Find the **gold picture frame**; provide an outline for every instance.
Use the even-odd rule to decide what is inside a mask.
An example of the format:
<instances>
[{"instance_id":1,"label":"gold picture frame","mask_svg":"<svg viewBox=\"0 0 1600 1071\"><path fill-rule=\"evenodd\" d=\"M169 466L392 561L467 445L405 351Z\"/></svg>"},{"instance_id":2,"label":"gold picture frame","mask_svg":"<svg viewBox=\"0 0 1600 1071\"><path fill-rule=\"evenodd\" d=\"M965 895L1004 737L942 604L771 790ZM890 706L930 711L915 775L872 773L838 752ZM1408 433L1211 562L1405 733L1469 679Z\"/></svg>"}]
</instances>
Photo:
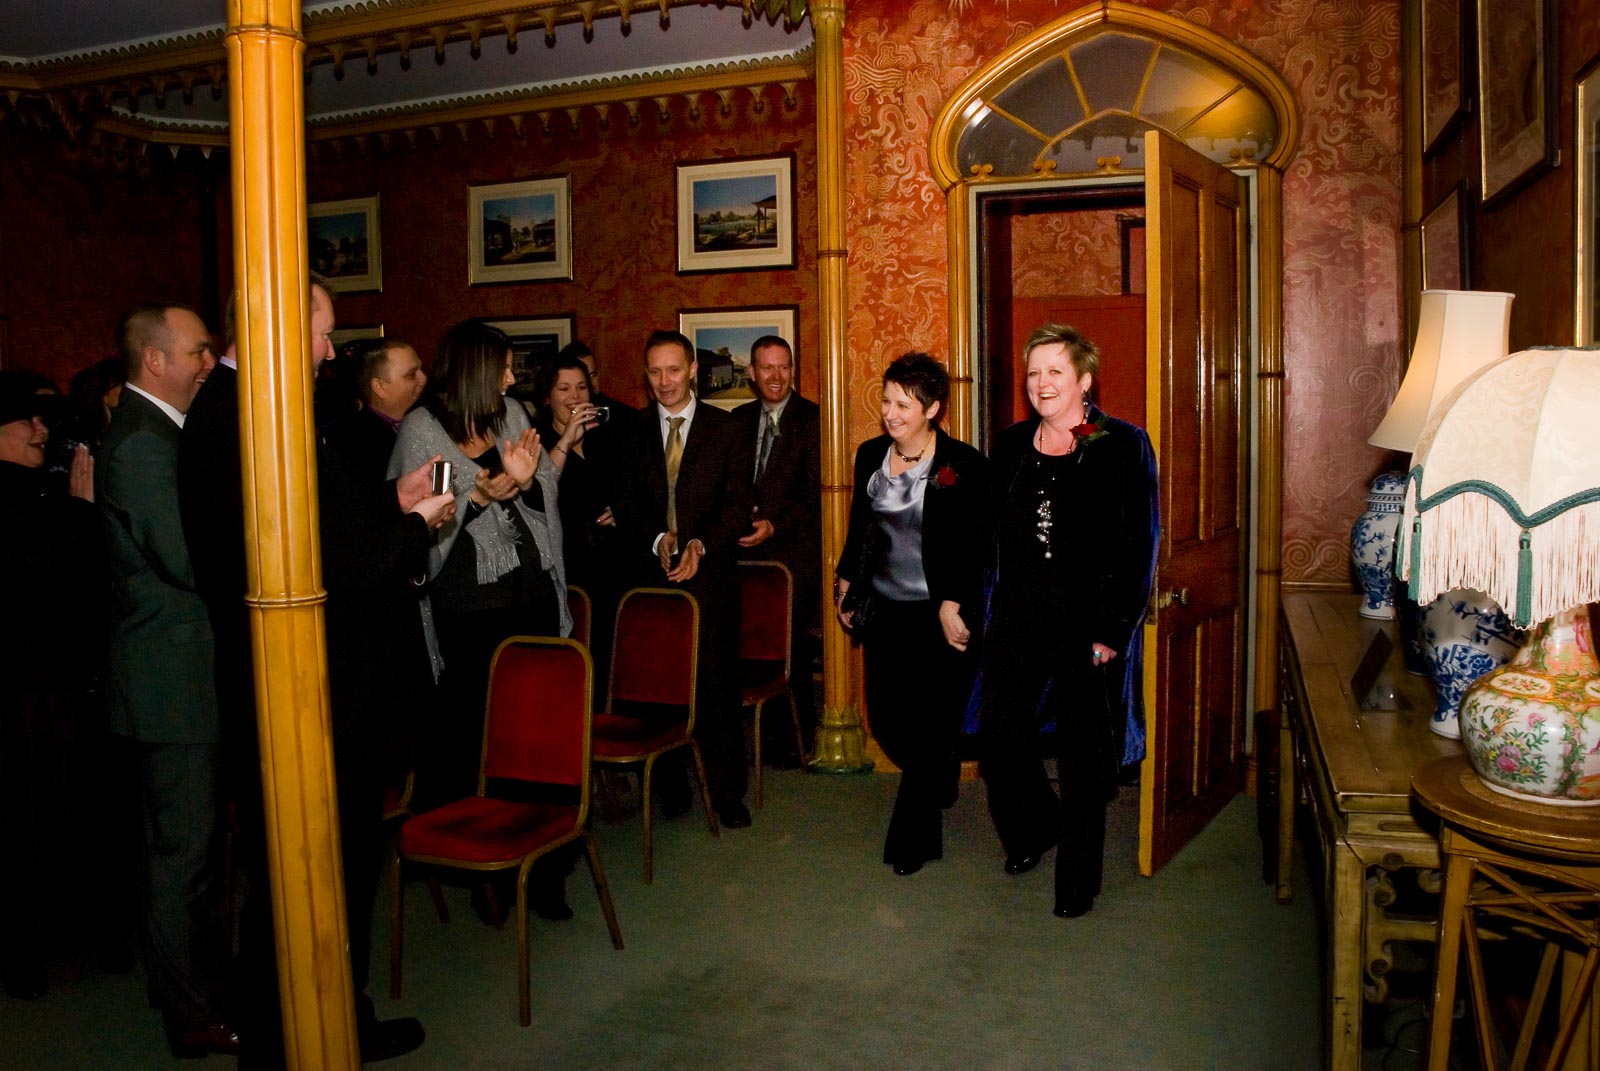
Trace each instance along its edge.
<instances>
[{"instance_id":1,"label":"gold picture frame","mask_svg":"<svg viewBox=\"0 0 1600 1071\"><path fill-rule=\"evenodd\" d=\"M469 285L515 282L569 280L573 278L570 176L566 175L508 183L469 187Z\"/></svg>"},{"instance_id":2,"label":"gold picture frame","mask_svg":"<svg viewBox=\"0 0 1600 1071\"><path fill-rule=\"evenodd\" d=\"M1467 188L1465 183L1458 183L1425 214L1421 223L1422 261L1422 289L1459 290L1470 289L1470 246L1466 206Z\"/></svg>"},{"instance_id":3,"label":"gold picture frame","mask_svg":"<svg viewBox=\"0 0 1600 1071\"><path fill-rule=\"evenodd\" d=\"M1554 13L1552 0L1477 0L1479 138L1481 145L1481 199L1486 206L1499 201L1554 165L1557 157L1557 110L1553 39Z\"/></svg>"},{"instance_id":4,"label":"gold picture frame","mask_svg":"<svg viewBox=\"0 0 1600 1071\"><path fill-rule=\"evenodd\" d=\"M1600 60L1596 60L1578 74L1575 95L1576 222L1575 243L1575 343L1584 346L1600 344Z\"/></svg>"},{"instance_id":5,"label":"gold picture frame","mask_svg":"<svg viewBox=\"0 0 1600 1071\"><path fill-rule=\"evenodd\" d=\"M1462 0L1420 0L1421 67L1421 95L1423 119L1423 153L1432 152L1463 112L1464 96L1463 77L1465 70L1462 25Z\"/></svg>"},{"instance_id":6,"label":"gold picture frame","mask_svg":"<svg viewBox=\"0 0 1600 1071\"><path fill-rule=\"evenodd\" d=\"M307 209L309 259L312 270L329 281L339 294L382 291L382 269L379 195L369 197L309 203Z\"/></svg>"}]
</instances>

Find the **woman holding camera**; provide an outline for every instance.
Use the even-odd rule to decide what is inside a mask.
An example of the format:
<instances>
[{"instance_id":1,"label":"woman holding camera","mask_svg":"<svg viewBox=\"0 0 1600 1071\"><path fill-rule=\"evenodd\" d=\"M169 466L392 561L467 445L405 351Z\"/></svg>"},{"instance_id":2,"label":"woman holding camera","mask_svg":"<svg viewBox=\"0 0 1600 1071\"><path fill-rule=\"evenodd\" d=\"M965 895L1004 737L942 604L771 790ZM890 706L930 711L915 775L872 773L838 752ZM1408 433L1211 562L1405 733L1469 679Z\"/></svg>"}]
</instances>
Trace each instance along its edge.
<instances>
[{"instance_id":1,"label":"woman holding camera","mask_svg":"<svg viewBox=\"0 0 1600 1071\"><path fill-rule=\"evenodd\" d=\"M978 451L943 432L937 424L950 394L946 367L926 353L912 352L895 359L884 373L881 406L884 435L865 442L857 451L848 535L839 559L835 592L840 621L864 646L866 698L873 736L903 773L882 855L897 875L914 874L928 861L942 858L942 808L955 800L959 771L953 750L972 681L972 658L968 653L978 621L982 570L981 521L987 486L987 461Z\"/></svg>"},{"instance_id":2,"label":"woman holding camera","mask_svg":"<svg viewBox=\"0 0 1600 1071\"><path fill-rule=\"evenodd\" d=\"M434 804L472 794L476 788L489 664L496 646L510 635L566 635L570 630L556 466L544 451L522 405L505 401L504 392L513 382L510 341L504 333L479 321L467 321L449 328L441 342L424 401L403 419L390 464L391 475L410 471L436 454L451 465L450 486L457 498L457 515L437 530L429 555L428 590L445 669L441 684L446 710L421 755L432 758L419 778L418 793ZM564 443L582 434L577 424Z\"/></svg>"},{"instance_id":3,"label":"woman holding camera","mask_svg":"<svg viewBox=\"0 0 1600 1071\"><path fill-rule=\"evenodd\" d=\"M1100 368L1097 347L1071 327L1048 323L1033 332L1023 350L1027 399L1037 414L999 433L993 451L993 495L986 511L993 525L994 575L982 663L980 697L982 768L994 821L1006 854L1005 873L1018 875L1034 868L1051 846L1057 845L1054 914L1064 918L1089 912L1101 887L1107 801L1115 794L1130 721L1140 725L1140 627L1151 588L1158 531L1158 489L1152 444L1143 429L1102 412L1091 400ZM1051 719L1057 724L1059 800L1043 769L1038 730Z\"/></svg>"},{"instance_id":4,"label":"woman holding camera","mask_svg":"<svg viewBox=\"0 0 1600 1071\"><path fill-rule=\"evenodd\" d=\"M540 367L534 375L533 395L541 407L535 424L541 444L560 473L560 510L563 532L564 561L569 582L591 588L604 565L596 559L607 533L615 527L609 507L609 487L601 460L592 453L601 437L590 434L607 415L591 402L593 391L587 368L580 357L558 355L555 360Z\"/></svg>"}]
</instances>

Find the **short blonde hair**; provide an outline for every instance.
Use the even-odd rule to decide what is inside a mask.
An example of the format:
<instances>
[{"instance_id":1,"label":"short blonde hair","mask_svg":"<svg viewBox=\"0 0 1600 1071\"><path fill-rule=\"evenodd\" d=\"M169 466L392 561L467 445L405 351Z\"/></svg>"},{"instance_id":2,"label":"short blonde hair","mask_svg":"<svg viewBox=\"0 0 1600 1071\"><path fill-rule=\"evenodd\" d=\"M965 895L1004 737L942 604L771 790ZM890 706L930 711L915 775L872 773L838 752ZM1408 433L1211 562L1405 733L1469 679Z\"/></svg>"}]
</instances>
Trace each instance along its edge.
<instances>
[{"instance_id":1,"label":"short blonde hair","mask_svg":"<svg viewBox=\"0 0 1600 1071\"><path fill-rule=\"evenodd\" d=\"M1032 350L1043 345L1062 343L1078 377L1088 374L1097 379L1099 372L1099 352L1097 347L1074 327L1055 323L1048 323L1038 327L1031 333L1022 350L1022 361L1025 366Z\"/></svg>"}]
</instances>

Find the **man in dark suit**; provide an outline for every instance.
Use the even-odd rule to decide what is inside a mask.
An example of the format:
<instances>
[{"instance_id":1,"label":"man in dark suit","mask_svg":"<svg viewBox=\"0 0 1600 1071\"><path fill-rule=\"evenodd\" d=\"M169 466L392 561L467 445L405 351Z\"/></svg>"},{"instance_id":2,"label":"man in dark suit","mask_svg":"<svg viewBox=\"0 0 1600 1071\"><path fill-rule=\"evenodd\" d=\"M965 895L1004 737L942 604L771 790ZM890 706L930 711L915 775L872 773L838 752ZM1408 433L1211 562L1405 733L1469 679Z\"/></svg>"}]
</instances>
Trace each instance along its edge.
<instances>
[{"instance_id":1,"label":"man in dark suit","mask_svg":"<svg viewBox=\"0 0 1600 1071\"><path fill-rule=\"evenodd\" d=\"M749 774L739 719L736 657L738 602L736 566L739 538L750 531L752 448L729 414L696 400L692 389L697 369L692 344L679 332L657 331L644 344L645 370L652 403L623 429L616 464L616 492L612 506L623 554L633 562L639 583L681 586L696 597L701 615L697 694L697 738L705 758L714 808L724 826L744 829L751 821L743 800ZM663 783L663 805L670 815L687 797L686 788L674 791Z\"/></svg>"},{"instance_id":2,"label":"man in dark suit","mask_svg":"<svg viewBox=\"0 0 1600 1071\"><path fill-rule=\"evenodd\" d=\"M212 641L204 603L197 592L179 515L177 477L178 442L186 413L214 365L209 331L193 311L176 305L145 305L125 315L117 332L127 366L127 382L101 451L96 495L106 530L113 585L106 668L106 704L110 731L134 742L138 758L146 860L146 964L151 994L160 1007L174 1055L196 1056L211 1052L237 1052L238 1036L222 1019L220 1005L225 946L217 912L219 861L218 822L219 724L213 681Z\"/></svg>"},{"instance_id":3,"label":"man in dark suit","mask_svg":"<svg viewBox=\"0 0 1600 1071\"><path fill-rule=\"evenodd\" d=\"M408 752L399 702L385 682L412 694L427 687L429 666L412 578L424 574L430 533L455 510L452 495L432 496L427 465L392 482L342 452L318 444L318 482L324 582L329 592L326 619L332 730L359 1043L364 1063L393 1057L421 1046L425 1034L416 1019L378 1020L366 988L373 898L381 861L381 799L395 762ZM182 463L184 518L196 541L196 569L203 577L218 649L217 678L229 704L240 752L255 756L255 708L247 611L243 601L247 588L236 376L228 374L196 400L196 421L184 430ZM249 779L255 799L241 801L241 835L250 846L247 861L259 886L245 907L241 928L240 972L249 1022L242 1062L259 1068L279 1065L281 1036L266 885L259 777ZM319 281L311 286L311 371L333 354L329 337L336 323L331 294Z\"/></svg>"},{"instance_id":4,"label":"man in dark suit","mask_svg":"<svg viewBox=\"0 0 1600 1071\"><path fill-rule=\"evenodd\" d=\"M400 422L420 399L427 381L419 356L412 346L398 339L371 340L356 356L358 384L364 405L360 409L350 412L327 429L325 441L361 472L370 474L380 482L384 479Z\"/></svg>"},{"instance_id":5,"label":"man in dark suit","mask_svg":"<svg viewBox=\"0 0 1600 1071\"><path fill-rule=\"evenodd\" d=\"M781 337L769 335L758 338L751 347L751 373L759 398L734 410L734 419L755 456L752 471L754 500L753 531L738 540L745 560L775 560L787 566L793 578L791 685L805 738L814 732L815 718L811 668L813 653L810 633L820 613L820 407L793 391L793 351ZM773 740L788 741L788 732L776 733ZM782 755L788 747L779 747L772 754Z\"/></svg>"}]
</instances>

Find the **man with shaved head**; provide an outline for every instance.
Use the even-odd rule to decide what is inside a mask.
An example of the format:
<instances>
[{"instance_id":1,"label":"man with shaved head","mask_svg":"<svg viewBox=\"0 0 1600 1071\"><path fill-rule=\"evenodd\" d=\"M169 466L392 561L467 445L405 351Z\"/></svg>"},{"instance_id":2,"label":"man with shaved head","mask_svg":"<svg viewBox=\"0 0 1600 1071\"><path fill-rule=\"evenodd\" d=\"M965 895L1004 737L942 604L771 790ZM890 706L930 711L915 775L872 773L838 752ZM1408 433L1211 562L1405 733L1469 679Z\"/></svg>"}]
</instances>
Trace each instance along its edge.
<instances>
[{"instance_id":1,"label":"man with shaved head","mask_svg":"<svg viewBox=\"0 0 1600 1071\"><path fill-rule=\"evenodd\" d=\"M138 760L146 877L146 962L150 994L160 1008L174 1056L237 1053L238 1036L222 1018L220 1001L226 950L217 910L220 885L218 712L212 677L212 643L205 605L197 592L178 510L177 459L179 436L188 410L215 363L208 329L191 309L177 304L150 304L126 313L117 331L128 374L121 401L114 412L97 468L96 498L106 530L113 583L105 682L110 731L132 741Z\"/></svg>"}]
</instances>

